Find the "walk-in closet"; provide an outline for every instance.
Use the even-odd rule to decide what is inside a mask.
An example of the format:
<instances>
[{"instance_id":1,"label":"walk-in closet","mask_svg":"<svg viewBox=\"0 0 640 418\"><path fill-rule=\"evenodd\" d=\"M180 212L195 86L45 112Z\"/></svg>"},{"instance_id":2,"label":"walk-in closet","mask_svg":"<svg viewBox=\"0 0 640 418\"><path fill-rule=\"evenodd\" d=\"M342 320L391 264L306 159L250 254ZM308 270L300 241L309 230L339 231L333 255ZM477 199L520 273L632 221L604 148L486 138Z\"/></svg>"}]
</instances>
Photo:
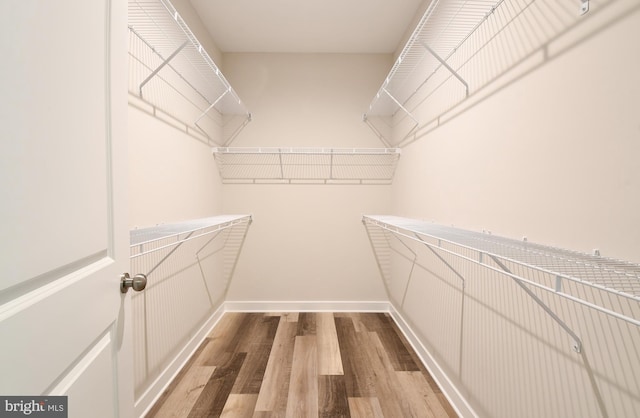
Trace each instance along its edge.
<instances>
[{"instance_id":1,"label":"walk-in closet","mask_svg":"<svg viewBox=\"0 0 640 418\"><path fill-rule=\"evenodd\" d=\"M11 5L2 19L1 49L8 67L2 81L4 233L2 264L6 276L0 287L0 397L6 397L5 409L64 402L69 417L220 417L229 418L580 417L640 417L640 28L640 0L415 0L289 1L160 0L64 1L60 6L29 0Z\"/></svg>"}]
</instances>

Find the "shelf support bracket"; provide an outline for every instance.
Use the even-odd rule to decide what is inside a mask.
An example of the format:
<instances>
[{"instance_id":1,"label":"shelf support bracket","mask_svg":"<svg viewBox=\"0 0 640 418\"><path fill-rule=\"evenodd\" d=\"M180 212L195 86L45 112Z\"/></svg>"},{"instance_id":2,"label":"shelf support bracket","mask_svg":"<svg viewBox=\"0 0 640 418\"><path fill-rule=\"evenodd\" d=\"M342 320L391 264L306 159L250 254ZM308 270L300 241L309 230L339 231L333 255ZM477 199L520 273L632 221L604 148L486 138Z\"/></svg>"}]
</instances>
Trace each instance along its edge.
<instances>
[{"instance_id":1,"label":"shelf support bracket","mask_svg":"<svg viewBox=\"0 0 640 418\"><path fill-rule=\"evenodd\" d=\"M547 305L530 289L520 281L512 276L513 274L495 255L487 254L501 269L510 274L515 283L521 287L552 319L560 325L562 329L566 331L573 340L573 350L578 353L581 353L582 349L582 343L580 339L562 319L555 314L551 308Z\"/></svg>"},{"instance_id":2,"label":"shelf support bracket","mask_svg":"<svg viewBox=\"0 0 640 418\"><path fill-rule=\"evenodd\" d=\"M414 122L416 126L420 123L413 117L412 113L401 104L386 88L382 88L381 90L392 99L394 103L408 115Z\"/></svg>"},{"instance_id":3,"label":"shelf support bracket","mask_svg":"<svg viewBox=\"0 0 640 418\"><path fill-rule=\"evenodd\" d=\"M193 234L195 232L191 231L184 238L180 239L178 235L177 241L178 240L177 244L154 266L146 273L147 276L151 275L156 269L176 252Z\"/></svg>"},{"instance_id":4,"label":"shelf support bracket","mask_svg":"<svg viewBox=\"0 0 640 418\"><path fill-rule=\"evenodd\" d=\"M385 273L383 266L381 262L381 258L378 253L379 246L377 247L368 225L372 225L367 222L364 216L362 222L365 228L374 256L377 265L386 291L389 298L391 298L391 292L389 288L389 283L391 280ZM382 230L384 239L390 248L390 244L388 239L384 233L384 230Z\"/></svg>"},{"instance_id":5,"label":"shelf support bracket","mask_svg":"<svg viewBox=\"0 0 640 418\"><path fill-rule=\"evenodd\" d=\"M226 94L230 92L229 88L226 89L216 100L211 103L209 107L203 111L199 117L195 119L194 125L199 127L201 129L198 123L212 108L216 106L219 102Z\"/></svg>"},{"instance_id":6,"label":"shelf support bracket","mask_svg":"<svg viewBox=\"0 0 640 418\"><path fill-rule=\"evenodd\" d=\"M470 96L469 95L469 88L468 84L453 68L448 65L444 59L443 59L424 42L421 42L422 46L443 66L456 78L464 85L466 97Z\"/></svg>"},{"instance_id":7,"label":"shelf support bracket","mask_svg":"<svg viewBox=\"0 0 640 418\"><path fill-rule=\"evenodd\" d=\"M582 15L586 14L589 10L589 0L581 0L580 11L580 15Z\"/></svg>"},{"instance_id":8,"label":"shelf support bracket","mask_svg":"<svg viewBox=\"0 0 640 418\"><path fill-rule=\"evenodd\" d=\"M233 262L227 277L226 278L225 289L223 297L223 300L226 300L229 287L231 281L235 273L239 258L241 252L246 241L246 238L250 227L253 221L252 217L250 217L244 228L240 242L237 251L235 252Z\"/></svg>"},{"instance_id":9,"label":"shelf support bracket","mask_svg":"<svg viewBox=\"0 0 640 418\"><path fill-rule=\"evenodd\" d=\"M413 256L412 264L403 293L402 300L400 306L404 307L404 305L409 286L412 278L414 269L417 262L417 255L415 251L414 251L404 242L395 234L391 235L410 252ZM400 254L397 250L394 250ZM389 244L391 249L390 242Z\"/></svg>"},{"instance_id":10,"label":"shelf support bracket","mask_svg":"<svg viewBox=\"0 0 640 418\"><path fill-rule=\"evenodd\" d=\"M378 96L383 93L387 95L398 107L400 109L413 121L413 125L409 132L409 134L415 130L419 125L418 121L409 110L404 107L387 89L383 87L378 91ZM387 140L382 132L369 120L369 116L365 113L363 116L363 121L367 124L386 147L390 147L392 146L389 140Z\"/></svg>"},{"instance_id":11,"label":"shelf support bracket","mask_svg":"<svg viewBox=\"0 0 640 418\"><path fill-rule=\"evenodd\" d=\"M381 133L379 129L375 127L373 123L370 122L368 117L366 113L363 116L363 120L375 134L378 138L384 145L387 148L392 148L392 145L385 139L383 134Z\"/></svg>"},{"instance_id":12,"label":"shelf support bracket","mask_svg":"<svg viewBox=\"0 0 640 418\"><path fill-rule=\"evenodd\" d=\"M432 245L423 240L416 232L412 235L414 235L418 241L424 244L435 256L443 263L461 280L463 289L464 289L466 285L465 278L448 262L439 254L432 247ZM440 242L439 245L440 247Z\"/></svg>"},{"instance_id":13,"label":"shelf support bracket","mask_svg":"<svg viewBox=\"0 0 640 418\"><path fill-rule=\"evenodd\" d=\"M333 150L332 149L330 154L330 158L329 171L330 169L329 175L329 179L333 179L334 158Z\"/></svg>"},{"instance_id":14,"label":"shelf support bracket","mask_svg":"<svg viewBox=\"0 0 640 418\"><path fill-rule=\"evenodd\" d=\"M230 134L226 140L223 145L225 146L229 146L244 127L250 122L252 117L250 113L247 113L245 118L243 122Z\"/></svg>"},{"instance_id":15,"label":"shelf support bracket","mask_svg":"<svg viewBox=\"0 0 640 418\"><path fill-rule=\"evenodd\" d=\"M139 94L141 98L143 97L142 92L143 87L152 79L156 76L159 71L163 68L176 56L186 47L189 41L187 40L175 51L167 58L140 84L139 89Z\"/></svg>"}]
</instances>

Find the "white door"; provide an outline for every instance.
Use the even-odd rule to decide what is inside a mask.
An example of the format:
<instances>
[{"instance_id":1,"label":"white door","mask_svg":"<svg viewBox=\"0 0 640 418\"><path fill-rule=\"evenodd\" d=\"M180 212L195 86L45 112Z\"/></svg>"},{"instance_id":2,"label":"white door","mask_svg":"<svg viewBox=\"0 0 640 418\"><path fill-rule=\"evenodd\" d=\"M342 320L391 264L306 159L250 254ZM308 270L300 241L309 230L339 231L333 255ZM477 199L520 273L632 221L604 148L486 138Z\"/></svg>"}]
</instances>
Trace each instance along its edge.
<instances>
[{"instance_id":1,"label":"white door","mask_svg":"<svg viewBox=\"0 0 640 418\"><path fill-rule=\"evenodd\" d=\"M133 415L133 391L127 363L131 356L124 337L126 326L125 303L130 296L119 292L119 277L128 267L126 112L126 3L122 0L9 0L1 3L0 24L0 252L0 396L68 395L68 417L128 417Z\"/></svg>"}]
</instances>

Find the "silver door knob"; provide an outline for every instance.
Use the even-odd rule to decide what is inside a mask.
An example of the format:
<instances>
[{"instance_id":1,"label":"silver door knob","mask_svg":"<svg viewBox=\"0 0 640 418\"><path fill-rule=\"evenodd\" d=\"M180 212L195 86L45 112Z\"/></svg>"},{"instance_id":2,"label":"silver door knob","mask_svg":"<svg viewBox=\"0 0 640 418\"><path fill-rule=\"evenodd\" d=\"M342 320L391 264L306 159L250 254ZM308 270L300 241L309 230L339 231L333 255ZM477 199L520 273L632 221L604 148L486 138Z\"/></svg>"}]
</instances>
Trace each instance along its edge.
<instances>
[{"instance_id":1,"label":"silver door knob","mask_svg":"<svg viewBox=\"0 0 640 418\"><path fill-rule=\"evenodd\" d=\"M136 274L132 279L128 273L124 273L121 275L120 288L121 293L127 293L130 287L135 291L141 291L145 289L147 283L147 279L146 275L142 274Z\"/></svg>"}]
</instances>

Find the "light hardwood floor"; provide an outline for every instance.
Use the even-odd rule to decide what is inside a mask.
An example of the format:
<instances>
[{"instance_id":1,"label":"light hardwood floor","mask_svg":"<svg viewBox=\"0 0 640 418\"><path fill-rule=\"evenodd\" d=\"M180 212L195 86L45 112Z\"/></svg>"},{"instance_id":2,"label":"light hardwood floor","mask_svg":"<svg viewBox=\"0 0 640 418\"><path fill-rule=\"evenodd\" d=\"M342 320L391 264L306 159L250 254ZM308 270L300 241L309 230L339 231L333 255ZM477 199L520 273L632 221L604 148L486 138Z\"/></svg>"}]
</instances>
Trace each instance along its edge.
<instances>
[{"instance_id":1,"label":"light hardwood floor","mask_svg":"<svg viewBox=\"0 0 640 418\"><path fill-rule=\"evenodd\" d=\"M227 313L147 415L156 418L162 417L285 418L359 418L456 417L455 413L388 314L378 313Z\"/></svg>"}]
</instances>

